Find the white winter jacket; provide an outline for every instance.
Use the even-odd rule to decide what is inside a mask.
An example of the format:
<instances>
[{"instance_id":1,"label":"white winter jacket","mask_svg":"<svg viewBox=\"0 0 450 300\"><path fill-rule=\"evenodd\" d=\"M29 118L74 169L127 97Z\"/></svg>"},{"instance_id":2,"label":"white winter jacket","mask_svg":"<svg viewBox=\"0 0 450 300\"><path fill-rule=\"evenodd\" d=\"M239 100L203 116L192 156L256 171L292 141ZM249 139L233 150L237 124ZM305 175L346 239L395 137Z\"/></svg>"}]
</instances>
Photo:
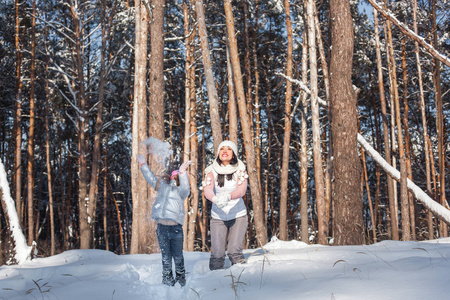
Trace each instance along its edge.
<instances>
[{"instance_id":1,"label":"white winter jacket","mask_svg":"<svg viewBox=\"0 0 450 300\"><path fill-rule=\"evenodd\" d=\"M184 172L183 174L179 174L179 178L180 186L177 186L175 180L171 180L170 184L160 179L155 202L152 208L151 218L158 222L162 220L170 220L182 225L184 224L185 213L184 204L185 199L189 196L190 192L188 173ZM155 189L158 180L147 164L144 164L140 169L147 182Z\"/></svg>"}]
</instances>

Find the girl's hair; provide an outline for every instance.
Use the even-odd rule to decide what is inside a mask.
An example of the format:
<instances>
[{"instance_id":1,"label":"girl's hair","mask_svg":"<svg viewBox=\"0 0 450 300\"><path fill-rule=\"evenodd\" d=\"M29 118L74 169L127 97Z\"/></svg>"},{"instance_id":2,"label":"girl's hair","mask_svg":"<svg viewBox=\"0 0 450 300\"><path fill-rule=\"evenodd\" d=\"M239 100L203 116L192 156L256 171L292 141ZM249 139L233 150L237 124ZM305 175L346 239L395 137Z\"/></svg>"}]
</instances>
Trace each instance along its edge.
<instances>
[{"instance_id":1,"label":"girl's hair","mask_svg":"<svg viewBox=\"0 0 450 300\"><path fill-rule=\"evenodd\" d=\"M178 174L174 176L174 180L176 181L176 185L179 186L180 186L179 174L178 176Z\"/></svg>"},{"instance_id":2,"label":"girl's hair","mask_svg":"<svg viewBox=\"0 0 450 300\"><path fill-rule=\"evenodd\" d=\"M217 177L219 187L223 187L225 182L225 174L218 174L218 179ZM238 160L233 150L233 156L230 162L231 165L236 165L238 162ZM226 174L226 179L229 181L233 179L233 177L234 173L230 174ZM222 162L218 156L216 159L216 161L220 164L218 165L222 164Z\"/></svg>"},{"instance_id":3,"label":"girl's hair","mask_svg":"<svg viewBox=\"0 0 450 300\"><path fill-rule=\"evenodd\" d=\"M167 183L170 183L170 174L164 174L158 179L156 183L155 190L159 190L159 186L161 181L163 181ZM176 185L179 186L180 186L179 175L175 175L177 176L174 176L174 180L176 181Z\"/></svg>"}]
</instances>

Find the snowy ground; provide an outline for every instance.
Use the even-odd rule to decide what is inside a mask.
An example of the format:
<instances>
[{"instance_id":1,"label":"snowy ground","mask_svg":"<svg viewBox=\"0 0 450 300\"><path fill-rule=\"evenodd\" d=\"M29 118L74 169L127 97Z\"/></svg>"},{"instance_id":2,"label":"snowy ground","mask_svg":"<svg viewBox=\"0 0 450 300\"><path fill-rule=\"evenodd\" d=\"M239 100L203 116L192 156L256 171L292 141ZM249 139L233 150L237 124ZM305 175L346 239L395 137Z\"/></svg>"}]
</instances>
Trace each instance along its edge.
<instances>
[{"instance_id":1,"label":"snowy ground","mask_svg":"<svg viewBox=\"0 0 450 300\"><path fill-rule=\"evenodd\" d=\"M193 252L185 252L185 261L187 272L187 285L182 289L178 284L174 287L168 287L161 284L161 263L159 254L145 255L126 255L120 256L103 250L72 250L52 257L35 259L19 265L0 267L0 299L122 300L177 299L211 299L215 300L246 299L334 299L338 300L351 299L359 300L402 299L450 299L450 238L424 242L400 242L388 241L366 246L331 246L309 245L296 241L285 242L274 240L267 244L264 249L246 250L247 263L233 266L223 270L209 271L208 267L209 253Z\"/></svg>"}]
</instances>

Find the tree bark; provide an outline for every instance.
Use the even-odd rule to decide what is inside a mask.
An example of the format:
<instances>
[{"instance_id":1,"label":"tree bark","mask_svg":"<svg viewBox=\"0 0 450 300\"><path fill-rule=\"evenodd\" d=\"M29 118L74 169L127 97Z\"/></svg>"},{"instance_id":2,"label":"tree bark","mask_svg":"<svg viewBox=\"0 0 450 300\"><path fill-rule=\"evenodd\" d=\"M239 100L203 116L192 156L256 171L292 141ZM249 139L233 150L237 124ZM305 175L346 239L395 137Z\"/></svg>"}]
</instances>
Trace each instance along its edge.
<instances>
[{"instance_id":1,"label":"tree bark","mask_svg":"<svg viewBox=\"0 0 450 300\"><path fill-rule=\"evenodd\" d=\"M281 240L287 240L288 238L287 212L288 192L289 157L291 128L291 109L292 87L292 82L286 79L285 108L284 134L283 153L280 187L280 220L279 231ZM286 73L287 77L292 77L293 62L292 64L293 43L292 30L290 14L290 5L288 0L284 0L286 19L287 43Z\"/></svg>"},{"instance_id":2,"label":"tree bark","mask_svg":"<svg viewBox=\"0 0 450 300\"><path fill-rule=\"evenodd\" d=\"M152 10L152 18L150 26L150 36L151 50L149 64L150 71L149 88L149 120L149 136L155 137L160 140L165 140L164 127L164 99L165 95L164 88L164 14L165 0L154 0L151 2ZM153 253L159 251L159 246L156 235L156 222L151 222L145 221L145 225L146 231L148 252ZM152 207L156 198L157 192L153 189L149 187L149 194L146 211L151 215ZM156 156L151 156L149 165L152 170L161 171L164 167Z\"/></svg>"},{"instance_id":3,"label":"tree bark","mask_svg":"<svg viewBox=\"0 0 450 300\"><path fill-rule=\"evenodd\" d=\"M89 188L89 201L88 212L91 222L91 235L94 235L93 225L96 219L96 213L98 198L99 165L101 160L100 154L101 150L101 137L103 130L103 105L105 98L105 87L107 80L107 52L106 54L107 43L109 38L112 18L109 18L109 23L107 16L107 6L106 1L103 1L101 11L101 47L100 80L98 90L99 92L97 110L97 115L95 127L94 139L92 157L91 172ZM114 11L115 7L114 5L111 11Z\"/></svg>"},{"instance_id":4,"label":"tree bark","mask_svg":"<svg viewBox=\"0 0 450 300\"><path fill-rule=\"evenodd\" d=\"M441 89L440 60L434 56L433 61L434 64L433 73L436 108L436 127L438 143L439 181L439 201L443 207L447 205L446 199L445 180L445 158L444 129L444 124L443 105ZM436 19L436 0L431 0L431 20L433 47L438 48L438 43ZM448 237L448 231L447 224L440 222L440 233L442 237ZM446 66L450 67L450 60L447 60Z\"/></svg>"},{"instance_id":5,"label":"tree bark","mask_svg":"<svg viewBox=\"0 0 450 300\"><path fill-rule=\"evenodd\" d=\"M219 112L219 101L215 84L214 77L211 65L210 53L204 13L203 2L202 0L196 0L195 2L200 42L201 40L202 53L203 65L205 76L206 85L207 87L210 110L211 123L214 149L216 149L223 139L221 127L221 122Z\"/></svg>"},{"instance_id":6,"label":"tree bark","mask_svg":"<svg viewBox=\"0 0 450 300\"><path fill-rule=\"evenodd\" d=\"M419 99L421 115L422 122L423 138L423 143L425 155L425 159L426 169L425 168L426 176L426 184L429 195L431 195L432 191L431 182L430 171L430 161L428 145L428 132L426 115L424 93L423 86L422 71L420 59L419 45L417 41L414 41L415 46L414 50L416 59L417 69L417 73L419 89ZM418 33L417 22L417 0L413 0L413 24L414 32L417 36ZM434 238L434 231L433 226L432 215L431 211L428 211L428 234L430 240Z\"/></svg>"},{"instance_id":7,"label":"tree bark","mask_svg":"<svg viewBox=\"0 0 450 300\"><path fill-rule=\"evenodd\" d=\"M395 116L395 121L397 128L398 145L400 162L400 169L406 170L401 174L407 176L406 165L402 167L402 164L406 164L401 121L400 104L398 89L396 66L394 51L391 28L389 19L386 24L387 28L387 39L389 47L390 69L390 84L392 92L393 102L395 106L395 114L391 115ZM409 206L408 193L407 194L406 180L401 180L400 183L406 185L401 187L401 194L402 226L402 240L410 240L411 236L410 229ZM403 212L408 212L405 216ZM395 130L391 131L395 133ZM393 140L395 138L392 136Z\"/></svg>"},{"instance_id":8,"label":"tree bark","mask_svg":"<svg viewBox=\"0 0 450 300\"><path fill-rule=\"evenodd\" d=\"M318 101L318 85L317 64L316 37L315 30L314 7L314 1L308 0L306 10L307 14L308 34L308 42L310 61L310 71L311 101L312 121L313 137L314 169L317 210L318 226L318 243L323 244L327 244L328 232L328 224L325 222L326 218L326 214L324 188L324 179L322 163L322 155L320 137L320 117Z\"/></svg>"},{"instance_id":9,"label":"tree bark","mask_svg":"<svg viewBox=\"0 0 450 300\"><path fill-rule=\"evenodd\" d=\"M30 106L29 129L27 148L27 154L28 158L27 165L27 196L28 218L28 245L31 245L35 239L34 234L34 187L35 179L34 174L35 162L34 158L35 136L35 111L36 93L35 95L36 87L36 36L36 1L33 0L32 7L33 16L32 17L32 29L30 71Z\"/></svg>"},{"instance_id":10,"label":"tree bark","mask_svg":"<svg viewBox=\"0 0 450 300\"><path fill-rule=\"evenodd\" d=\"M229 127L229 139L237 144L238 142L238 115L236 103L235 90L233 78L233 73L230 56L228 42L227 43L226 48L227 62L228 96L229 94L228 105Z\"/></svg>"},{"instance_id":11,"label":"tree bark","mask_svg":"<svg viewBox=\"0 0 450 300\"><path fill-rule=\"evenodd\" d=\"M79 165L78 194L79 216L80 244L80 249L89 249L91 240L90 229L90 221L88 211L89 202L88 195L87 157L88 152L87 147L88 140L87 133L88 121L84 74L84 63L82 47L82 42L84 41L83 30L80 26L82 24L79 12L74 6L70 6L74 26L75 42L75 58L74 67L76 74L76 85L79 114L77 117L78 137Z\"/></svg>"},{"instance_id":12,"label":"tree bark","mask_svg":"<svg viewBox=\"0 0 450 300\"><path fill-rule=\"evenodd\" d=\"M194 251L194 244L196 236L197 218L198 211L199 205L199 191L197 187L198 163L198 149L197 126L197 117L196 119L197 109L195 96L191 101L190 106L190 124L186 124L186 126L190 126L191 135L190 144L191 151L190 156L191 163L189 171L189 181L191 189L191 206L189 212L189 221L188 225L189 227L188 246L187 251Z\"/></svg>"},{"instance_id":13,"label":"tree bark","mask_svg":"<svg viewBox=\"0 0 450 300\"><path fill-rule=\"evenodd\" d=\"M186 58L185 63L185 111L184 116L185 120L184 135L184 140L183 144L184 148L183 155L183 161L186 161L190 159L190 115L191 97L195 96L195 83L191 82L191 77L193 72L195 72L195 64L193 64L193 58L194 56L192 43L194 39L195 35L195 30L190 34L190 24L189 9L187 3L187 1L183 1L184 32L185 36L187 37L185 41L185 54ZM188 226L183 226L183 234L184 238L183 243L183 248L188 250ZM188 211L189 207L189 198L187 198L184 203L185 207L185 211ZM189 216L186 212L185 216L185 224L189 224Z\"/></svg>"},{"instance_id":14,"label":"tree bark","mask_svg":"<svg viewBox=\"0 0 450 300\"><path fill-rule=\"evenodd\" d=\"M409 132L409 126L408 117L409 113L408 94L408 85L407 66L406 59L407 61L406 40L404 36L402 43L402 59L403 81L403 116L402 120L405 134L405 152L406 160L407 176L412 182L413 178L412 176L411 157L411 140ZM415 217L415 205L414 198L412 193L408 193L407 198L408 198L409 206L410 223L411 239L416 241L416 234L415 230L416 226Z\"/></svg>"},{"instance_id":15,"label":"tree bark","mask_svg":"<svg viewBox=\"0 0 450 300\"><path fill-rule=\"evenodd\" d=\"M381 56L379 35L378 30L378 19L377 12L378 11L374 10L374 19L375 39L377 62L378 78L378 82L380 99L382 116L383 126L383 134L385 149L385 159L390 165L392 164L391 155L391 146L389 135L389 122L387 113L385 95L383 79L383 73ZM390 220L391 230L391 238L394 240L399 240L398 222L395 213L396 212L395 205L394 185L394 181L389 175L387 176L388 194L389 208L391 216Z\"/></svg>"},{"instance_id":16,"label":"tree bark","mask_svg":"<svg viewBox=\"0 0 450 300\"><path fill-rule=\"evenodd\" d=\"M333 176L334 182L333 189L334 211L334 236L336 245L355 245L362 244L363 236L363 221L362 210L363 206L360 182L360 162L357 151L357 107L356 96L352 86L351 76L352 72L353 42L353 27L350 9L350 4L348 0L330 0L330 12L332 31L332 47L330 68L331 124L331 134L333 142Z\"/></svg>"},{"instance_id":17,"label":"tree bark","mask_svg":"<svg viewBox=\"0 0 450 300\"><path fill-rule=\"evenodd\" d=\"M50 226L50 254L51 256L55 255L56 251L55 222L54 212L53 193L52 168L50 153L50 130L49 119L51 103L50 98L51 94L49 84L50 77L49 72L49 58L47 55L45 62L45 95L46 99L45 112L45 130L46 134L45 141L46 154L47 176L47 182L49 202ZM46 27L44 32L45 38L45 50L48 54L48 31Z\"/></svg>"},{"instance_id":18,"label":"tree bark","mask_svg":"<svg viewBox=\"0 0 450 300\"><path fill-rule=\"evenodd\" d=\"M239 55L235 33L234 19L233 16L231 2L230 0L224 0L224 6L225 10L227 31L229 36L229 44L235 85L238 103L239 112L243 134L245 151L246 153L247 167L250 183L251 194L256 232L257 236L258 245L261 246L265 245L268 241L266 228L264 224L264 209L261 194L261 185L256 167L254 145L252 138L252 130L250 126L250 121L246 107L245 96L239 59Z\"/></svg>"},{"instance_id":19,"label":"tree bark","mask_svg":"<svg viewBox=\"0 0 450 300\"><path fill-rule=\"evenodd\" d=\"M261 180L261 153L262 149L261 122L261 107L259 95L260 75L259 76L257 51L258 43L258 13L259 1L255 0L254 6L255 8L254 17L255 21L253 32L253 48L252 46L254 69L254 76L255 80L254 87L254 95L255 123L255 136L256 166L260 180Z\"/></svg>"},{"instance_id":20,"label":"tree bark","mask_svg":"<svg viewBox=\"0 0 450 300\"><path fill-rule=\"evenodd\" d=\"M131 170L133 208L132 227L132 233L130 250L130 254L145 253L146 239L146 229L145 225L147 213L145 204L147 195L146 181L140 173L139 166L135 158L139 151L139 144L145 137L147 133L147 106L146 83L147 54L148 15L143 1L137 0L135 3L136 40L135 41L135 71L133 108L132 125L132 147Z\"/></svg>"},{"instance_id":21,"label":"tree bark","mask_svg":"<svg viewBox=\"0 0 450 300\"><path fill-rule=\"evenodd\" d=\"M20 21L19 10L21 5L19 0L15 0L15 40L16 62L16 79L15 112L14 125L13 129L15 142L14 161L14 178L15 186L14 195L17 213L19 218L19 223L23 226L22 197L21 198L22 184L21 178L22 166L21 157L22 135L21 127L22 117L22 92L23 86L21 69L22 59L22 48L20 42Z\"/></svg>"},{"instance_id":22,"label":"tree bark","mask_svg":"<svg viewBox=\"0 0 450 300\"><path fill-rule=\"evenodd\" d=\"M301 240L306 243L309 243L308 220L308 188L307 184L308 176L307 172L308 170L307 138L307 118L308 114L307 95L303 90L302 99L301 122L301 146L300 161L301 165L300 176L300 189L301 191L300 195L301 215ZM307 34L305 29L303 33L302 56L302 77L304 82L307 82L308 70L307 65L308 53Z\"/></svg>"}]
</instances>

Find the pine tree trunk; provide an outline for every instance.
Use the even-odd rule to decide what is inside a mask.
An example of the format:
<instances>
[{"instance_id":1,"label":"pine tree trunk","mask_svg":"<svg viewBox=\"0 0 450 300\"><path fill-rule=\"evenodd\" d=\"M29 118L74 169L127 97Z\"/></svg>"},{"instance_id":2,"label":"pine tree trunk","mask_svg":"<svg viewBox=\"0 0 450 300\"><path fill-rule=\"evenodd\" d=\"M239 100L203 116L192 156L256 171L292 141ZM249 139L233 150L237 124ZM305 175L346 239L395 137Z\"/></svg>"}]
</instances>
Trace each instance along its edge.
<instances>
[{"instance_id":1,"label":"pine tree trunk","mask_svg":"<svg viewBox=\"0 0 450 300\"><path fill-rule=\"evenodd\" d=\"M307 184L308 178L308 164L307 141L307 118L308 114L307 93L303 91L302 100L301 123L301 146L300 161L301 165L300 176L300 186L301 224L301 240L306 243L309 243L308 208L308 188ZM304 82L307 81L308 73L308 65L307 61L308 57L308 53L307 34L305 29L303 33L302 56L302 77Z\"/></svg>"},{"instance_id":2,"label":"pine tree trunk","mask_svg":"<svg viewBox=\"0 0 450 300\"><path fill-rule=\"evenodd\" d=\"M403 81L403 118L402 118L405 135L405 151L406 161L407 175L409 180L413 181L411 163L411 141L409 131L409 126L408 117L409 113L408 94L408 83L406 56L406 37L404 37L402 44L402 59ZM411 238L412 240L416 240L416 234L415 230L416 226L415 217L415 205L414 196L412 192L408 192L408 196L409 206Z\"/></svg>"},{"instance_id":3,"label":"pine tree trunk","mask_svg":"<svg viewBox=\"0 0 450 300\"><path fill-rule=\"evenodd\" d=\"M387 30L388 45L390 62L390 84L392 92L393 102L395 106L395 114L391 114L395 117L395 122L397 129L398 144L400 164L401 174L407 176L406 160L403 139L400 108L400 103L398 89L396 66L394 51L391 28L389 19L386 24ZM402 240L406 241L411 239L409 209L408 190L406 184L407 183L406 179L400 181L401 185L401 196ZM395 130L391 131L395 133Z\"/></svg>"},{"instance_id":4,"label":"pine tree trunk","mask_svg":"<svg viewBox=\"0 0 450 300\"><path fill-rule=\"evenodd\" d=\"M195 95L195 81L192 85L191 79L192 73L195 72L195 64L193 64L193 55L194 57L192 41L195 36L195 30L190 34L190 24L189 11L188 6L186 0L183 3L184 29L184 33L186 37L185 46L185 54L186 58L185 63L185 111L184 115L185 119L184 136L184 140L183 144L184 148L183 155L183 161L186 161L190 159L190 109L191 97ZM184 238L183 243L183 248L188 250L188 226L183 226L183 234ZM189 198L187 198L184 203L185 207L185 211L188 211L189 207ZM189 215L186 213L185 215L184 224L189 224Z\"/></svg>"},{"instance_id":5,"label":"pine tree trunk","mask_svg":"<svg viewBox=\"0 0 450 300\"><path fill-rule=\"evenodd\" d=\"M288 240L288 235L287 233L288 229L287 221L288 197L287 193L288 191L289 158L291 127L291 108L292 88L292 84L290 80L286 80L285 106L284 137L282 165L280 187L280 224L279 231L281 240ZM290 14L290 5L288 0L284 0L286 19L287 43L286 73L286 77L292 78L293 61L292 63L293 43L292 30Z\"/></svg>"},{"instance_id":6,"label":"pine tree trunk","mask_svg":"<svg viewBox=\"0 0 450 300\"><path fill-rule=\"evenodd\" d=\"M235 94L235 90L233 78L233 74L230 56L228 42L226 47L227 63L227 71L228 93L229 97L228 102L229 129L229 139L237 144L238 142L238 114L237 110Z\"/></svg>"},{"instance_id":7,"label":"pine tree trunk","mask_svg":"<svg viewBox=\"0 0 450 300\"><path fill-rule=\"evenodd\" d=\"M50 98L51 94L49 84L50 77L49 76L49 61L48 56L45 62L45 93L46 97L45 114L45 129L46 135L45 139L47 174L47 178L49 203L50 225L50 241L51 245L50 254L51 256L55 255L56 251L55 228L54 208L53 197L52 167L50 153L50 130L49 119L51 103ZM48 51L47 45L48 37L48 31L45 27L45 50Z\"/></svg>"},{"instance_id":8,"label":"pine tree trunk","mask_svg":"<svg viewBox=\"0 0 450 300\"><path fill-rule=\"evenodd\" d=\"M212 132L213 138L214 149L216 149L221 142L223 138L222 134L220 117L219 112L219 100L217 95L217 91L215 85L214 77L211 65L211 62L209 46L204 13L203 2L202 0L196 0L195 3L200 41L201 41L202 52L203 66L204 70L210 108L210 112Z\"/></svg>"},{"instance_id":9,"label":"pine tree trunk","mask_svg":"<svg viewBox=\"0 0 450 300\"><path fill-rule=\"evenodd\" d=\"M109 242L110 244L109 238L108 217L108 171L107 156L108 152L107 143L107 138L105 138L104 147L104 157L103 178L103 207L102 205L103 213L103 223L103 231L104 235L105 249L106 251L110 251ZM122 254L126 254L123 251Z\"/></svg>"},{"instance_id":10,"label":"pine tree trunk","mask_svg":"<svg viewBox=\"0 0 450 300\"><path fill-rule=\"evenodd\" d=\"M328 224L325 222L326 218L326 213L324 189L324 178L322 164L322 154L320 136L320 117L318 101L318 86L317 63L316 38L314 12L314 1L308 0L306 6L308 30L308 43L310 59L310 69L311 103L313 138L314 170L316 195L318 227L318 243L323 244L327 244L328 232Z\"/></svg>"},{"instance_id":11,"label":"pine tree trunk","mask_svg":"<svg viewBox=\"0 0 450 300\"><path fill-rule=\"evenodd\" d=\"M99 170L101 146L101 137L103 130L103 105L105 98L105 87L107 79L107 55L106 50L109 34L110 36L111 20L108 24L106 14L108 9L105 2L103 1L101 11L101 30L102 34L101 47L100 80L98 90L99 94L98 98L97 115L94 138L92 157L91 172L89 188L89 202L88 213L92 224L95 224L96 216L96 211L98 199L98 192ZM91 234L94 235L93 225L91 225Z\"/></svg>"},{"instance_id":12,"label":"pine tree trunk","mask_svg":"<svg viewBox=\"0 0 450 300\"><path fill-rule=\"evenodd\" d=\"M190 148L191 148L190 157L191 163L189 171L189 179L191 190L191 207L189 211L189 227L188 246L187 251L194 251L194 244L196 237L197 216L198 212L199 204L199 191L197 187L198 161L198 149L197 126L197 120L196 116L197 112L196 100L197 99L193 98L190 104L190 115L191 113L190 122L191 131Z\"/></svg>"},{"instance_id":13,"label":"pine tree trunk","mask_svg":"<svg viewBox=\"0 0 450 300\"><path fill-rule=\"evenodd\" d=\"M258 9L259 5L258 0L255 0L254 7L255 5L254 19L253 40L253 45L252 49L253 55L254 79L255 77L254 89L255 89L254 93L255 97L254 99L255 121L255 142L256 162L256 166L260 180L261 180L261 149L262 145L261 128L261 111L259 95L260 75L259 76L257 49L258 45L257 41L258 23Z\"/></svg>"},{"instance_id":14,"label":"pine tree trunk","mask_svg":"<svg viewBox=\"0 0 450 300\"><path fill-rule=\"evenodd\" d=\"M360 162L357 150L357 106L356 95L353 89L351 80L352 70L353 44L353 27L350 9L350 4L348 0L330 0L330 14L332 30L332 47L330 69L331 136L333 143L333 194L334 206L333 223L335 244L340 245L353 245L362 244L363 236L363 206L360 182Z\"/></svg>"},{"instance_id":15,"label":"pine tree trunk","mask_svg":"<svg viewBox=\"0 0 450 300\"><path fill-rule=\"evenodd\" d=\"M33 0L32 35L31 41L30 80L30 99L29 130L27 148L27 155L28 159L27 164L27 196L28 218L28 245L32 244L35 238L34 233L34 184L35 180L34 175L35 161L34 163L35 131L35 105L36 97L35 93L36 81L35 67L36 63L36 59L35 55L36 51L36 1Z\"/></svg>"},{"instance_id":16,"label":"pine tree trunk","mask_svg":"<svg viewBox=\"0 0 450 300\"><path fill-rule=\"evenodd\" d=\"M152 19L150 25L150 38L151 50L149 64L150 73L149 76L149 108L149 125L148 136L154 137L160 140L165 140L164 127L164 38L164 14L165 0L154 0L151 2L152 10ZM156 222L148 222L148 220L144 222L147 238L147 242L146 246L149 253L153 253L159 251L159 246L156 235ZM152 209L157 194L155 190L149 187L149 196L146 202L146 210L150 216ZM149 166L157 174L163 171L164 167L157 157L151 156Z\"/></svg>"},{"instance_id":17,"label":"pine tree trunk","mask_svg":"<svg viewBox=\"0 0 450 300\"><path fill-rule=\"evenodd\" d=\"M378 11L374 10L374 17L375 39L377 60L378 80L379 91L381 106L382 117L383 125L383 134L385 149L385 159L388 163L388 164L392 165L391 154L391 150L389 134L389 121L387 113L385 95L383 79L382 63L381 56L379 35L378 30L378 19L377 12ZM391 216L390 220L391 224L391 239L395 240L399 240L398 224L397 219L395 213L396 212L395 205L395 193L394 182L393 178L388 175L387 177L388 193L389 208Z\"/></svg>"},{"instance_id":18,"label":"pine tree trunk","mask_svg":"<svg viewBox=\"0 0 450 300\"><path fill-rule=\"evenodd\" d=\"M198 153L197 120L197 111L195 81L195 48L193 44L195 36L195 30L188 39L189 45L189 49L187 49L189 59L187 60L189 68L186 72L188 77L187 79L189 94L186 100L186 112L185 133L189 133L188 138L184 141L188 144L184 146L188 151L189 156L185 158L185 162L189 159L192 161L189 169L189 179L191 190L191 203L189 210L187 226L187 250L190 251L195 251L195 242L197 234L196 232L198 221L200 221L200 217L198 217L199 199L199 192L197 187L198 167ZM189 30L189 26L186 26L184 31ZM189 16L186 9L185 17Z\"/></svg>"},{"instance_id":19,"label":"pine tree trunk","mask_svg":"<svg viewBox=\"0 0 450 300\"><path fill-rule=\"evenodd\" d=\"M253 101L252 96L253 92L252 85L252 81L250 61L250 56L251 52L250 45L248 18L248 9L246 1L240 1L243 8L242 16L243 20L242 22L243 26L243 30L244 52L243 59L244 57L244 69L245 77L244 75L245 83L244 90L246 91L245 95L247 106L247 110L251 124L251 128L254 128L253 123Z\"/></svg>"},{"instance_id":20,"label":"pine tree trunk","mask_svg":"<svg viewBox=\"0 0 450 300\"><path fill-rule=\"evenodd\" d=\"M140 172L139 165L136 161L136 156L139 152L139 143L145 138L147 131L147 118L146 81L147 59L147 44L148 22L148 15L144 3L138 0L135 3L135 19L136 25L135 58L134 94L132 124L132 151L131 166L133 211L132 224L132 233L130 250L130 254L145 253L146 239L146 229L145 225L147 212L145 203L147 200L147 184Z\"/></svg>"},{"instance_id":21,"label":"pine tree trunk","mask_svg":"<svg viewBox=\"0 0 450 300\"><path fill-rule=\"evenodd\" d=\"M15 17L16 21L15 26L15 40L16 62L16 86L15 113L13 131L15 141L14 162L14 180L15 186L14 195L17 213L19 218L19 222L23 227L23 222L22 199L21 195L22 187L21 175L22 169L21 155L22 135L21 127L22 117L22 92L23 86L21 69L22 59L20 40L20 22L19 9L21 4L19 0L15 0Z\"/></svg>"},{"instance_id":22,"label":"pine tree trunk","mask_svg":"<svg viewBox=\"0 0 450 300\"><path fill-rule=\"evenodd\" d=\"M417 41L414 41L415 47L414 51L416 58L417 69L417 73L419 88L419 99L421 115L422 123L424 151L425 153L426 177L426 182L427 190L430 196L431 196L432 191L430 173L430 161L428 145L428 130L426 116L425 103L423 86L422 73L420 58L419 45ZM432 213L428 210L428 235L430 240L434 238L433 218ZM417 20L417 0L413 0L413 24L414 32L418 35Z\"/></svg>"},{"instance_id":23,"label":"pine tree trunk","mask_svg":"<svg viewBox=\"0 0 450 300\"><path fill-rule=\"evenodd\" d=\"M444 129L443 100L442 102L440 71L440 60L433 58L434 67L433 72L436 108L436 125L438 144L438 146L439 180L439 203L445 207L447 204L446 200L445 179L445 158ZM436 0L431 0L431 21L433 45L435 49L438 49L438 43L436 19ZM439 230L442 237L448 237L448 225L441 221Z\"/></svg>"},{"instance_id":24,"label":"pine tree trunk","mask_svg":"<svg viewBox=\"0 0 450 300\"><path fill-rule=\"evenodd\" d=\"M266 244L268 240L266 227L264 225L264 212L263 201L261 193L261 186L256 166L254 146L252 135L251 121L247 113L246 108L245 97L240 66L235 30L233 14L230 0L225 0L224 4L229 42L232 65L238 103L239 113L241 120L247 164L247 169L249 176L252 202L253 208L255 227L257 236L258 246L262 246Z\"/></svg>"},{"instance_id":25,"label":"pine tree trunk","mask_svg":"<svg viewBox=\"0 0 450 300\"><path fill-rule=\"evenodd\" d=\"M76 74L76 85L79 115L77 119L78 135L79 167L78 190L79 220L80 240L80 249L89 249L91 245L90 224L88 209L89 204L88 193L87 159L88 150L87 147L88 145L87 128L89 124L87 117L87 103L85 90L84 69L85 66L83 56L82 44L84 40L83 33L83 29L79 26L82 24L80 15L78 15L78 10L71 6L72 21L74 25L75 43L75 55L74 67Z\"/></svg>"}]
</instances>

